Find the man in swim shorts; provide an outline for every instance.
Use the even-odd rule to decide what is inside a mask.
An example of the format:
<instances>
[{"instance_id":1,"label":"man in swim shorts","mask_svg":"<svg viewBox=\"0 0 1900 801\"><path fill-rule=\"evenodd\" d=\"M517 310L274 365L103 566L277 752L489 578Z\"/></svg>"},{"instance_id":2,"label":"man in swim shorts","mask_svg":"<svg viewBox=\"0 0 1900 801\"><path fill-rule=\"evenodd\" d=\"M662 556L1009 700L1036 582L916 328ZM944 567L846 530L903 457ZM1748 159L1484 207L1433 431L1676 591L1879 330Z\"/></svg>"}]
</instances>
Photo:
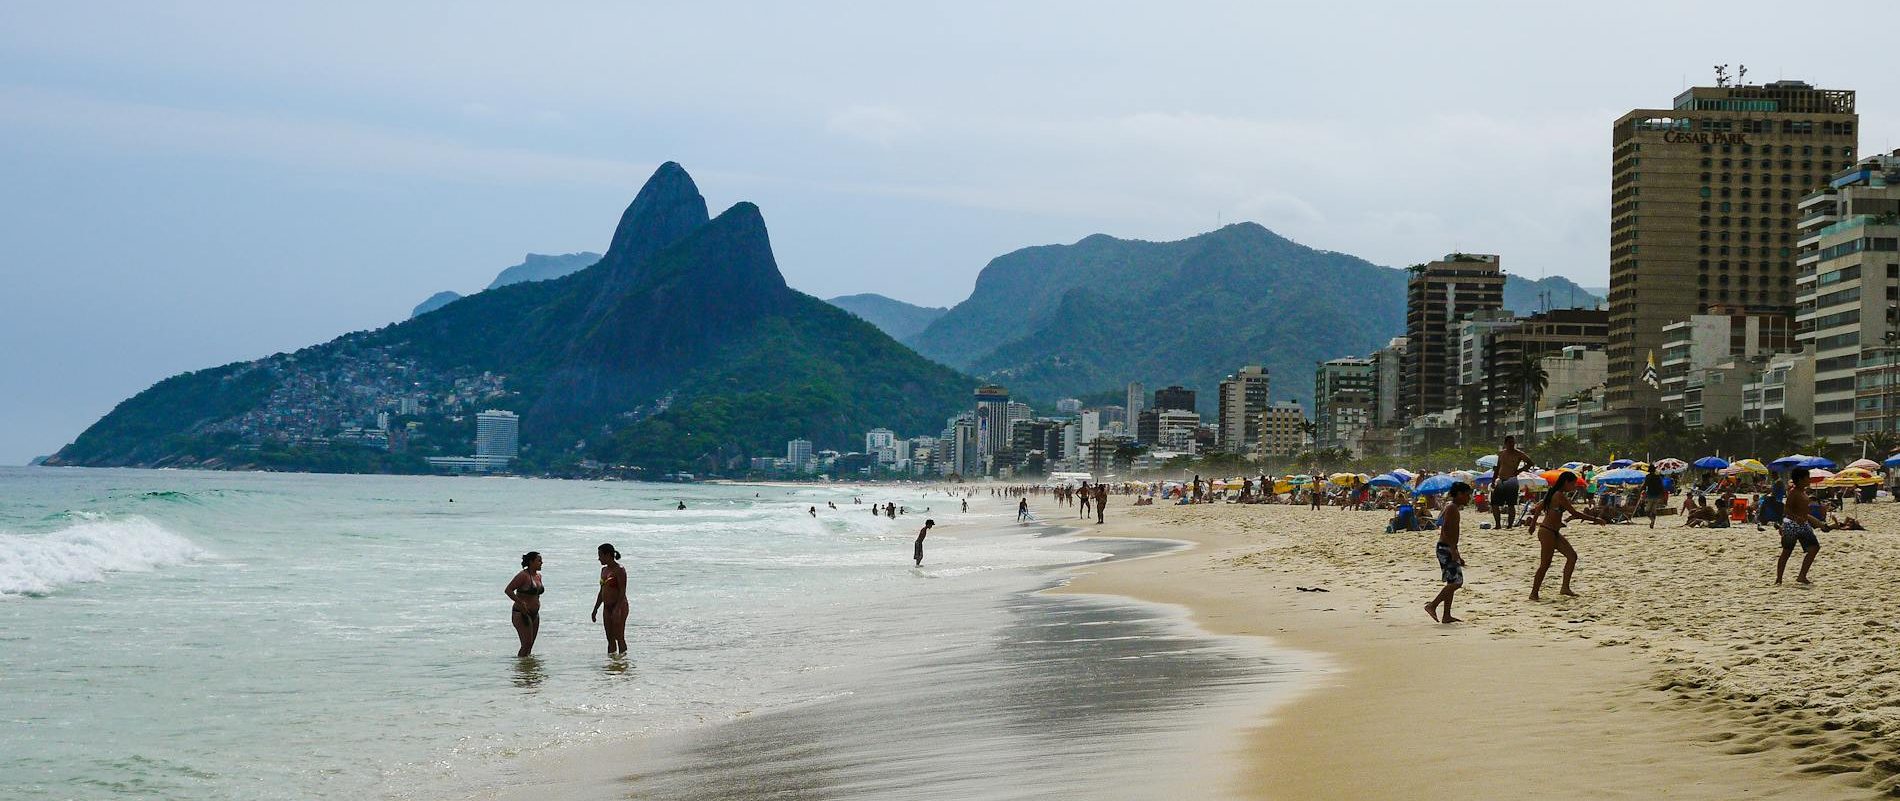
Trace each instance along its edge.
<instances>
[{"instance_id":1,"label":"man in swim shorts","mask_svg":"<svg viewBox=\"0 0 1900 801\"><path fill-rule=\"evenodd\" d=\"M1441 623L1462 622L1451 615L1451 604L1454 593L1462 586L1464 561L1459 552L1461 510L1471 500L1472 488L1464 481L1454 483L1449 493L1450 502L1444 512L1439 539L1435 546L1435 555L1439 565L1444 587L1424 608L1434 620ZM1442 616L1438 608L1442 604L1443 609Z\"/></svg>"},{"instance_id":2,"label":"man in swim shorts","mask_svg":"<svg viewBox=\"0 0 1900 801\"><path fill-rule=\"evenodd\" d=\"M1807 574L1821 547L1814 530L1817 523L1811 513L1807 489L1809 480L1808 469L1796 467L1790 470L1787 495L1780 525L1781 535L1781 548L1776 571L1776 584L1782 583L1786 565L1796 545L1800 545L1804 553L1795 582L1803 585L1811 584Z\"/></svg>"},{"instance_id":3,"label":"man in swim shorts","mask_svg":"<svg viewBox=\"0 0 1900 801\"><path fill-rule=\"evenodd\" d=\"M1516 448L1514 436L1507 436L1497 456L1497 462L1493 470L1494 482L1490 503L1494 519L1494 528L1514 527L1516 522L1519 486L1517 479L1519 473L1533 467L1528 455Z\"/></svg>"}]
</instances>

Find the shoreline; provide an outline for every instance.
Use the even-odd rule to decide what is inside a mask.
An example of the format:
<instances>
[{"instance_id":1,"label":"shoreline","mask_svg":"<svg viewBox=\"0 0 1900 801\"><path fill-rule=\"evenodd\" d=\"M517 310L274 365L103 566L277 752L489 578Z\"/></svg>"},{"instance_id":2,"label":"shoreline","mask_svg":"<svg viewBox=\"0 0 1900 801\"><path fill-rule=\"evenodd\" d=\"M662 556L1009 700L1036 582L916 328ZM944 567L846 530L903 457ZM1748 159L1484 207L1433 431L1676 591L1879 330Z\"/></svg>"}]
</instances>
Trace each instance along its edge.
<instances>
[{"instance_id":1,"label":"shoreline","mask_svg":"<svg viewBox=\"0 0 1900 801\"><path fill-rule=\"evenodd\" d=\"M770 787L798 786L821 794L834 773L854 777L840 797L888 797L873 790L889 779L860 765L906 765L908 771L942 774L944 783L910 787L907 796L948 799L974 776L1009 777L1014 763L1056 762L1015 778L1025 787L1066 777L1076 788L1091 787L1133 765L1149 765L1145 771L1096 788L1088 798L1150 798L1186 791L1199 798L1229 798L1234 766L1219 752L1252 723L1251 710L1286 699L1297 660L1264 640L1221 635L1197 624L1185 607L1128 596L1064 596L1061 589L1081 573L1109 563L1147 560L1193 548L1191 541L1154 536L1093 540L1091 532L1064 520L1013 521L1014 501L982 494L970 497L972 522L987 536L1062 539L1039 547L1106 557L1062 566L1013 569L1020 585L991 599L997 610L1013 610L1009 627L993 632L995 655L975 662L950 661L900 665L895 673L868 674L856 683L828 688L823 701L752 711L685 730L604 741L542 753L507 770L504 780L472 797L499 798L530 788L570 797L694 797L683 789L720 791L717 797L751 797L733 784L737 776ZM989 752L990 769L972 756L966 770L942 772L944 742L923 733L935 729L958 731L972 727L987 734L962 746L972 755ZM977 709L934 707L931 693L962 686L971 671L1010 679L985 680L960 691ZM901 732L870 748L859 739L865 726ZM1009 713L982 712L982 694L1008 699ZM1025 671L1047 674L1035 693L1020 685ZM807 741L798 748L760 746L789 739ZM902 705L885 696L901 687ZM993 784L975 796L1005 791ZM838 726L840 720L858 720L856 728ZM1258 701L1228 704L1237 695Z\"/></svg>"},{"instance_id":2,"label":"shoreline","mask_svg":"<svg viewBox=\"0 0 1900 801\"><path fill-rule=\"evenodd\" d=\"M1252 726L1228 748L1237 794L1250 799L1415 798L1423 794L1479 797L1653 797L1661 790L1672 798L1868 798L1891 789L1889 762L1853 740L1876 737L1872 732L1808 720L1794 710L1769 715L1755 703L1683 681L1686 648L1645 642L1588 604L1593 591L1610 582L1607 542L1582 540L1614 537L1621 550L1646 541L1632 525L1575 533L1584 556L1577 583L1586 598L1535 605L1518 597L1529 571L1493 565L1536 551L1512 532L1468 531L1466 553L1473 566L1456 608L1469 623L1433 625L1421 607L1439 585L1430 557L1431 534L1382 535L1382 514L1217 504L1196 506L1115 507L1107 524L1083 526L1082 536L1182 539L1197 547L1141 559L1077 567L1075 577L1056 592L1113 595L1179 605L1207 632L1254 637L1323 658L1289 703L1251 711ZM1810 678L1791 673L1784 681L1797 687ZM1298 592L1297 586L1324 586L1329 592Z\"/></svg>"}]
</instances>

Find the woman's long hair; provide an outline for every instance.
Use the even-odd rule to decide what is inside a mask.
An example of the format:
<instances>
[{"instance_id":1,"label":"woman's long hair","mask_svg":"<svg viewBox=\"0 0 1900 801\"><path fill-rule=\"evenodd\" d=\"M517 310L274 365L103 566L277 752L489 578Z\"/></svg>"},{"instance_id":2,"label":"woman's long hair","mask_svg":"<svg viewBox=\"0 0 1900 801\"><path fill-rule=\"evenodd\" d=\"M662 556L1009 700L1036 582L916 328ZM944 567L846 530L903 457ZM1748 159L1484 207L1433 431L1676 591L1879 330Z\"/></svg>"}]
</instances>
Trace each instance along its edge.
<instances>
[{"instance_id":1,"label":"woman's long hair","mask_svg":"<svg viewBox=\"0 0 1900 801\"><path fill-rule=\"evenodd\" d=\"M1561 473L1548 489L1543 501L1546 509L1556 496L1567 489L1569 485L1577 480L1576 474L1567 470Z\"/></svg>"}]
</instances>

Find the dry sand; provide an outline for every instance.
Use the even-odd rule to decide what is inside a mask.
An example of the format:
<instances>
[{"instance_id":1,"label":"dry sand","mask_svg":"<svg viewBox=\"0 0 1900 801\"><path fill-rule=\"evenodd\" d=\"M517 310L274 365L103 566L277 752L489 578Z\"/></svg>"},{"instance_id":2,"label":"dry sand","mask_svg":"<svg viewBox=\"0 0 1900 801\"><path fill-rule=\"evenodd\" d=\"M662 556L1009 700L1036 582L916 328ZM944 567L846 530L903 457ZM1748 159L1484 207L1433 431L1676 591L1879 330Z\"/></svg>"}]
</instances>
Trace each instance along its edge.
<instances>
[{"instance_id":1,"label":"dry sand","mask_svg":"<svg viewBox=\"0 0 1900 801\"><path fill-rule=\"evenodd\" d=\"M1240 795L1255 798L1866 798L1900 793L1900 675L1895 658L1900 613L1892 572L1899 560L1900 507L1849 507L1876 531L1824 533L1812 588L1772 585L1778 535L1749 527L1714 530L1678 528L1681 520L1604 527L1575 522L1566 532L1580 553L1575 599L1557 596L1555 566L1541 603L1526 600L1538 549L1527 530L1477 531L1478 515L1469 513L1461 549L1469 565L1454 611L1466 623L1435 625L1421 608L1442 586L1432 554L1435 533L1382 534L1386 513L1236 505L1129 507L1118 498L1107 526L1088 526L1089 533L1188 540L1200 547L1167 556L1103 565L1078 577L1066 591L1123 595L1186 606L1210 632L1257 635L1330 658L1303 693L1245 739ZM1050 500L1031 503L1054 521L1064 518Z\"/></svg>"}]
</instances>

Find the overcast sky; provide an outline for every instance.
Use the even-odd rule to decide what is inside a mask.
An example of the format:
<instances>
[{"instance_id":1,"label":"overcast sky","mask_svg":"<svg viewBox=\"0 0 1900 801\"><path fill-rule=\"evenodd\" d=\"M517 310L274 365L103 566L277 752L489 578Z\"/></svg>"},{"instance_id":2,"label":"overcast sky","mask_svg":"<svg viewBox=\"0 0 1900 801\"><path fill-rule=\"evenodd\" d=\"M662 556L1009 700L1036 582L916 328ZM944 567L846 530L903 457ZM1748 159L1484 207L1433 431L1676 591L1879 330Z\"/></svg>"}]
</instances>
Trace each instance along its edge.
<instances>
[{"instance_id":1,"label":"overcast sky","mask_svg":"<svg viewBox=\"0 0 1900 801\"><path fill-rule=\"evenodd\" d=\"M482 4L10 3L0 10L0 465L57 450L120 400L169 374L290 349L398 319L435 290L475 291L527 252L603 251L619 213L658 162L682 161L717 211L741 199L760 203L789 283L819 297L871 291L930 306L959 302L989 258L1026 245L1074 241L1092 233L1169 240L1250 219L1303 243L1401 266L1458 249L1502 253L1507 271L1606 284L1609 122L1632 107L1666 107L1687 82L1708 83L1713 63L1748 63L1751 80L1790 77L1860 91L1863 152L1895 147L1900 115L1892 52L1833 13L1837 28L1789 29L1785 3L1574 3L1543 12L1518 3L993 4L964 1L939 4Z\"/></svg>"}]
</instances>

